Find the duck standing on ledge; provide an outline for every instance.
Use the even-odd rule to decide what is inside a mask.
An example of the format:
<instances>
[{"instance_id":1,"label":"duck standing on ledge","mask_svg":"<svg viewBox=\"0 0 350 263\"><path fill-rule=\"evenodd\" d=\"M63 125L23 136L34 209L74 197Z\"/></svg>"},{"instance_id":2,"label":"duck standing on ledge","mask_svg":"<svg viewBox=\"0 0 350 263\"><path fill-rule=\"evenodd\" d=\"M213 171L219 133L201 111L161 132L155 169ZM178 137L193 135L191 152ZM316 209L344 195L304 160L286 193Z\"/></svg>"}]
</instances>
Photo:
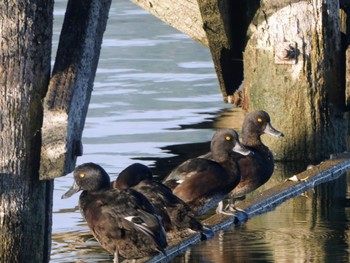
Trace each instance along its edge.
<instances>
[{"instance_id":1,"label":"duck standing on ledge","mask_svg":"<svg viewBox=\"0 0 350 263\"><path fill-rule=\"evenodd\" d=\"M150 168L140 163L135 163L130 165L120 172L117 178L113 183L113 188L122 189L127 189L131 188L143 194L152 204L155 208L156 213L161 216L164 227L168 234L168 237L186 235L187 231L190 229L197 232L201 232L202 236L202 239L206 239L213 234L211 230L200 223L195 217L194 213L186 203L172 193L172 191L165 185L153 179L153 174Z\"/></svg>"},{"instance_id":2,"label":"duck standing on ledge","mask_svg":"<svg viewBox=\"0 0 350 263\"><path fill-rule=\"evenodd\" d=\"M261 139L261 135L266 134L278 137L284 137L283 133L275 129L271 124L270 115L265 111L259 110L247 114L243 122L241 138L243 146L253 152L253 154L245 156L233 152L232 157L238 164L240 171L241 179L238 185L230 192L229 197L231 198L229 206L230 210L233 210L235 199L244 198L245 195L255 190L267 182L271 177L274 171L274 158L272 153L267 146L262 143ZM215 156L213 156L211 152L200 157L215 160Z\"/></svg>"},{"instance_id":3,"label":"duck standing on ledge","mask_svg":"<svg viewBox=\"0 0 350 263\"><path fill-rule=\"evenodd\" d=\"M212 160L201 158L196 158L190 159L181 164L173 170L163 182L172 189L174 194L180 198L188 204L197 216L203 214L223 200L230 191L236 187L240 180L240 172L237 164L231 155L235 151L245 155L251 153L239 143L238 135L233 129L220 129L215 132L211 141L211 154ZM223 212L219 209L218 213Z\"/></svg>"},{"instance_id":4,"label":"duck standing on ledge","mask_svg":"<svg viewBox=\"0 0 350 263\"><path fill-rule=\"evenodd\" d=\"M143 195L132 189L123 190L115 189L110 189L110 177L102 167L93 163L85 163L75 168L73 173L74 177L74 184L62 197L63 199L71 196L78 191L83 190L79 198L79 204L80 210L94 236L104 249L114 255L114 263L118 262L118 256L119 254L125 258L139 258L152 255L160 251L164 253L164 250L167 245L166 234L159 217L155 212L153 207Z\"/></svg>"}]
</instances>

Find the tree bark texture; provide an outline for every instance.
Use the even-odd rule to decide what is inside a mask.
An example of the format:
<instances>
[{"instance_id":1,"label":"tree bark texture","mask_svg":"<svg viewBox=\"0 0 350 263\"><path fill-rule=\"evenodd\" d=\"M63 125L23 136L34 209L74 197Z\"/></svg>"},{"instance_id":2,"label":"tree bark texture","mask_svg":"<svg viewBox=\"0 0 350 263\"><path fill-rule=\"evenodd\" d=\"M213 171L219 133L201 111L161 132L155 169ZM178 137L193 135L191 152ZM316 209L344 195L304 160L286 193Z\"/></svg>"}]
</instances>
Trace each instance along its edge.
<instances>
[{"instance_id":1,"label":"tree bark texture","mask_svg":"<svg viewBox=\"0 0 350 263\"><path fill-rule=\"evenodd\" d=\"M348 1L340 1L340 3L343 2L341 6L340 15L340 19L342 38L342 47L343 52L342 57L345 59L342 59L344 71L345 71L345 103L348 110L350 109L350 5L350 1L346 0Z\"/></svg>"},{"instance_id":2,"label":"tree bark texture","mask_svg":"<svg viewBox=\"0 0 350 263\"><path fill-rule=\"evenodd\" d=\"M46 92L49 81L50 74L53 10L53 1L47 0L17 1L0 1L0 4L0 125L0 247L0 261L6 263L21 262L49 262L50 246L53 180L39 181L40 147L41 138L40 131L42 120L42 100Z\"/></svg>"},{"instance_id":3,"label":"tree bark texture","mask_svg":"<svg viewBox=\"0 0 350 263\"><path fill-rule=\"evenodd\" d=\"M185 0L181 1L167 0L130 0L135 4L146 10L159 19L175 28L181 32L187 35L204 46L208 48L208 41L204 30L199 8L196 0Z\"/></svg>"},{"instance_id":4,"label":"tree bark texture","mask_svg":"<svg viewBox=\"0 0 350 263\"><path fill-rule=\"evenodd\" d=\"M346 150L347 121L344 117L345 97L345 90L342 84L344 77L341 65L342 61L341 42L338 1L325 0L299 1L291 1L287 4L283 1L262 1L260 8L250 25L248 34L249 38L244 53L244 94L243 99L245 108L250 111L261 109L269 112L274 126L285 133L285 137L281 139L272 138L268 136L262 138L275 154L277 159L290 160L319 161L329 157L329 154Z\"/></svg>"},{"instance_id":5,"label":"tree bark texture","mask_svg":"<svg viewBox=\"0 0 350 263\"><path fill-rule=\"evenodd\" d=\"M340 11L340 15L342 39L342 52L343 50L342 59L343 69L345 73L344 86L345 84L345 106L347 110L346 114L346 118L349 119L350 117L349 111L350 107L350 1L348 0L339 0L341 10ZM347 137L347 149L350 149L350 122L349 120L347 131L348 132Z\"/></svg>"},{"instance_id":6,"label":"tree bark texture","mask_svg":"<svg viewBox=\"0 0 350 263\"><path fill-rule=\"evenodd\" d=\"M49 179L67 174L73 170L75 166L77 156L82 155L82 151L81 138L90 99L99 58L102 41L108 18L111 0L69 0L60 39L54 67L47 94L44 103L44 118L42 130L42 141L40 171L40 179Z\"/></svg>"}]
</instances>

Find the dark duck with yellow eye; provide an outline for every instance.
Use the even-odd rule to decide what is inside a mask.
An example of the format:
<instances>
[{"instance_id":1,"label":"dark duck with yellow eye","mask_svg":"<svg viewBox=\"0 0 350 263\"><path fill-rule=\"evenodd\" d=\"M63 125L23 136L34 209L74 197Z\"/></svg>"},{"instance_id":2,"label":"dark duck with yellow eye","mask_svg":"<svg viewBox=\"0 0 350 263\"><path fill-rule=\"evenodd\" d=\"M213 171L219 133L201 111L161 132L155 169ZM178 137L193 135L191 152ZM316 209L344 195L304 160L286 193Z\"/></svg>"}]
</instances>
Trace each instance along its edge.
<instances>
[{"instance_id":1,"label":"dark duck with yellow eye","mask_svg":"<svg viewBox=\"0 0 350 263\"><path fill-rule=\"evenodd\" d=\"M68 198L78 191L83 190L79 199L79 204L80 210L94 236L104 249L114 255L114 262L118 262L119 254L125 258L139 258L152 255L164 250L167 245L166 234L159 217L155 212L154 208L143 195L132 189L121 190L117 189L110 189L110 177L102 167L93 163L85 163L75 168L73 173L74 177L74 184L61 198Z\"/></svg>"},{"instance_id":2,"label":"dark duck with yellow eye","mask_svg":"<svg viewBox=\"0 0 350 263\"><path fill-rule=\"evenodd\" d=\"M267 182L271 177L274 171L274 158L272 153L267 146L262 143L261 139L261 135L266 134L278 137L284 136L284 134L272 127L269 114L265 111L259 110L247 114L243 122L241 138L242 140L242 144L248 149L253 152L253 154L245 156L233 153L232 156L238 163L241 174L241 179L239 183L230 193L231 202L236 199L244 197L247 194L255 190ZM215 159L211 152L201 157L205 158ZM233 208L232 203L229 208Z\"/></svg>"},{"instance_id":3,"label":"dark duck with yellow eye","mask_svg":"<svg viewBox=\"0 0 350 263\"><path fill-rule=\"evenodd\" d=\"M214 159L197 158L189 159L175 168L163 182L173 190L173 193L184 201L190 206L197 216L203 214L223 200L230 191L236 187L240 180L240 172L237 163L232 157L233 151L239 152L242 154L248 154L251 152L240 145L238 138L238 134L232 129L220 129L215 132L211 141L211 154ZM221 213L223 211L219 210L217 212Z\"/></svg>"},{"instance_id":4,"label":"dark duck with yellow eye","mask_svg":"<svg viewBox=\"0 0 350 263\"><path fill-rule=\"evenodd\" d=\"M208 228L204 226L196 219L194 214L188 205L179 198L173 194L169 188L163 184L154 180L152 170L148 167L139 163L134 163L126 168L121 172L119 174L117 178L113 183L113 188L122 189L127 189L131 188L143 194L154 206L157 214L161 216L164 227L168 234L168 238L186 235L190 229L194 231L202 233L202 238L205 239L212 235L212 231Z\"/></svg>"}]
</instances>

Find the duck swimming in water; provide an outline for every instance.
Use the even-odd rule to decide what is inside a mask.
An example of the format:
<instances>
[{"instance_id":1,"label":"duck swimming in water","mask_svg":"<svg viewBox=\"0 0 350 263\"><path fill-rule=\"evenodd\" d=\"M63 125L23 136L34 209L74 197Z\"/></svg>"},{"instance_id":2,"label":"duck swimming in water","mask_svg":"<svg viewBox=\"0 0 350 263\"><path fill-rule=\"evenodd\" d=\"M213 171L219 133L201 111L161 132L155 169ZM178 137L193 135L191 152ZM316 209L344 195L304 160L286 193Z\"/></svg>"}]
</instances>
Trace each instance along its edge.
<instances>
[{"instance_id":1,"label":"duck swimming in water","mask_svg":"<svg viewBox=\"0 0 350 263\"><path fill-rule=\"evenodd\" d=\"M190 206L197 216L203 214L223 200L229 192L237 186L240 180L240 172L237 163L232 156L233 151L246 155L251 152L240 145L238 135L233 129L220 129L215 132L211 141L211 154L212 160L204 158L196 158L190 159L181 164L173 170L163 182L172 189L173 193L184 201Z\"/></svg>"},{"instance_id":2,"label":"duck swimming in water","mask_svg":"<svg viewBox=\"0 0 350 263\"><path fill-rule=\"evenodd\" d=\"M200 223L195 217L194 213L186 203L172 193L172 191L167 186L153 179L153 174L150 168L140 163L134 163L127 167L122 171L119 174L117 178L113 183L113 188L122 189L127 189L131 188L143 194L152 204L155 207L156 213L162 217L162 221L166 231L169 233L168 237L182 235L187 233L189 229L197 232L201 232L203 239L206 239L213 234L211 230Z\"/></svg>"},{"instance_id":3,"label":"duck swimming in water","mask_svg":"<svg viewBox=\"0 0 350 263\"><path fill-rule=\"evenodd\" d=\"M156 214L153 206L142 194L132 189L118 190L120 189L110 189L110 177L102 167L94 163L86 163L76 167L73 173L74 177L74 184L62 197L63 199L71 196L75 193L81 190L83 191L79 198L79 204L80 210L87 223L89 228L96 239L105 250L114 255L114 263L118 262L119 255L125 258L139 258L152 255L160 251L164 253L167 243L165 230L158 215Z\"/></svg>"}]
</instances>

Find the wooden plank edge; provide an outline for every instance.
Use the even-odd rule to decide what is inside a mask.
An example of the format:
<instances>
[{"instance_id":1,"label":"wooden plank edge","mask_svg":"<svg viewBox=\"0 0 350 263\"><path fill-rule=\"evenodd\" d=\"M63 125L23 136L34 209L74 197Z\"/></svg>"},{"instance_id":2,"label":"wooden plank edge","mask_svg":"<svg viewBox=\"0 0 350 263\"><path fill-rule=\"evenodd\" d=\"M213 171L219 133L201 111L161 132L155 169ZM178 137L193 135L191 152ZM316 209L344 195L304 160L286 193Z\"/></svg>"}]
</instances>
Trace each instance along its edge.
<instances>
[{"instance_id":1,"label":"wooden plank edge","mask_svg":"<svg viewBox=\"0 0 350 263\"><path fill-rule=\"evenodd\" d=\"M264 191L253 197L241 202L237 207L238 211L237 213L244 213L248 219L259 214L269 211L278 205L322 183L339 178L346 170L350 169L350 159L340 159L336 160L329 160L317 165L312 168L294 176L294 178L300 181L293 181L287 180L271 188ZM240 215L241 218L245 216Z\"/></svg>"},{"instance_id":2,"label":"wooden plank edge","mask_svg":"<svg viewBox=\"0 0 350 263\"><path fill-rule=\"evenodd\" d=\"M280 204L322 183L334 180L340 177L345 171L350 169L350 155L334 160L328 160L317 165L310 169L296 175L295 175L300 181L291 181L287 180L277 185L239 203L235 215L231 216L220 214L215 214L206 219L202 220L202 223L207 226L211 227L214 233L218 231L234 225L242 224L249 219L260 214L270 211ZM166 251L167 255L159 254L151 258L138 260L135 262L167 262L185 251L190 246L201 241L199 234L195 234L171 246Z\"/></svg>"},{"instance_id":3,"label":"wooden plank edge","mask_svg":"<svg viewBox=\"0 0 350 263\"><path fill-rule=\"evenodd\" d=\"M180 243L172 245L166 249L165 253L167 254L165 255L161 253L152 258L149 259L143 262L151 263L156 262L167 262L171 259L172 259L181 254L186 250L187 250L189 246L193 245L200 242L201 240L201 235L197 233L196 233L185 239L180 242Z\"/></svg>"}]
</instances>

